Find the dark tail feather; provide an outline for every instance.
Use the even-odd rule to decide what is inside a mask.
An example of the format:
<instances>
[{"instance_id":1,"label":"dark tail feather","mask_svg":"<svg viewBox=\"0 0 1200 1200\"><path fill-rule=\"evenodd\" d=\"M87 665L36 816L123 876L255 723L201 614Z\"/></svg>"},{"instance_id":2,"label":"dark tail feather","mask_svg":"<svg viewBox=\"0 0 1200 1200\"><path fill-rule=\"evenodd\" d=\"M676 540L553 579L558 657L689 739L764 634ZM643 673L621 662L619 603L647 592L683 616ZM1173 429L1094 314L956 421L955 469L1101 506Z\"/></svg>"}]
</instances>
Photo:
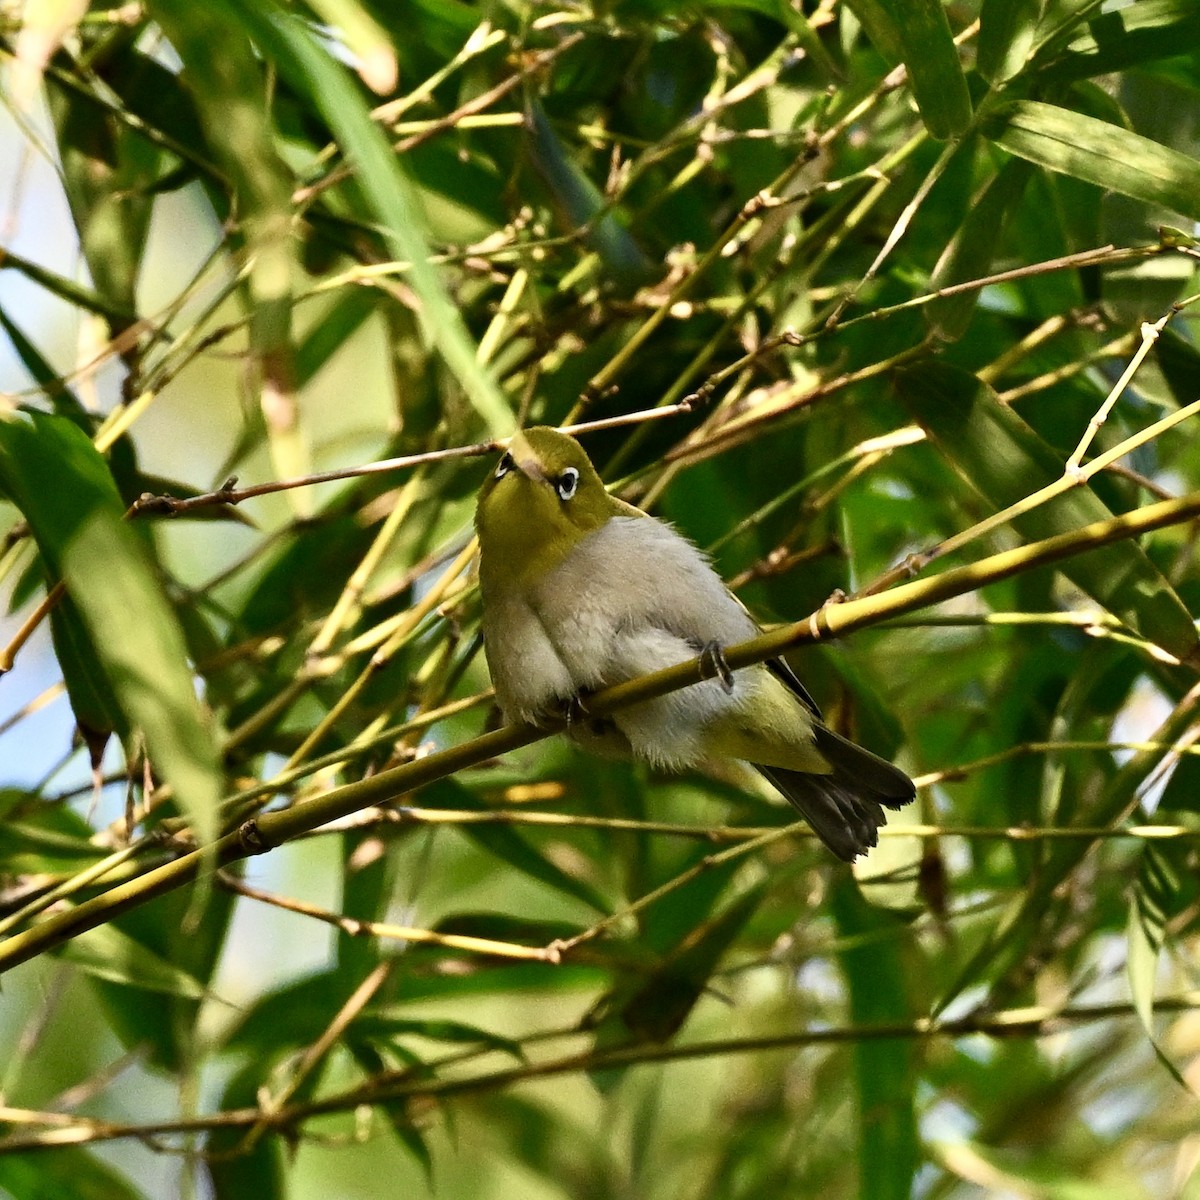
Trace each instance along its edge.
<instances>
[{"instance_id":1,"label":"dark tail feather","mask_svg":"<svg viewBox=\"0 0 1200 1200\"><path fill-rule=\"evenodd\" d=\"M877 829L886 822L883 806L898 810L915 797L914 785L907 775L892 764L816 723L814 727L816 746L833 767L830 774L811 774L776 768L758 767L759 771L783 794L804 817L824 844L840 859L851 861L877 843Z\"/></svg>"}]
</instances>

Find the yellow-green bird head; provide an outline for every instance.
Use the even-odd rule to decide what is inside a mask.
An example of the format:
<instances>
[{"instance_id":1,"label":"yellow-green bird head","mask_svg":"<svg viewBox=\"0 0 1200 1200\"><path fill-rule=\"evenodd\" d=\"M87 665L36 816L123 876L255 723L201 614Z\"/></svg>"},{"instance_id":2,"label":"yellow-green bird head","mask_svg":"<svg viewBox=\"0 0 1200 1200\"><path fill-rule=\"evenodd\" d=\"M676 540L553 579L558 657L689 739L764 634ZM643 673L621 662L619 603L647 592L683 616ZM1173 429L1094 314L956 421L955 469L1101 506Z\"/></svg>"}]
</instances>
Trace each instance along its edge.
<instances>
[{"instance_id":1,"label":"yellow-green bird head","mask_svg":"<svg viewBox=\"0 0 1200 1200\"><path fill-rule=\"evenodd\" d=\"M482 487L477 505L476 522L483 559L495 567L521 575L531 571L540 574L552 569L582 538L604 525L612 516L636 512L609 494L585 451L576 440L549 427L537 427L517 433Z\"/></svg>"}]
</instances>

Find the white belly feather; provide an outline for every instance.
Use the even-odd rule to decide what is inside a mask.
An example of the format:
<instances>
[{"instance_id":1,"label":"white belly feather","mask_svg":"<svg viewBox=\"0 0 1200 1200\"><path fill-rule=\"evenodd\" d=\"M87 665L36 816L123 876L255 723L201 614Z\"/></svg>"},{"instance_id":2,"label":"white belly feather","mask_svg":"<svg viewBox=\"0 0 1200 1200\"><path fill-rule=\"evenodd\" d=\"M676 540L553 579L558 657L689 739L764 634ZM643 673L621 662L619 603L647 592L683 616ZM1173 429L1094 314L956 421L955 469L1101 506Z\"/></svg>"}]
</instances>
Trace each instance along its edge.
<instances>
[{"instance_id":1,"label":"white belly feather","mask_svg":"<svg viewBox=\"0 0 1200 1200\"><path fill-rule=\"evenodd\" d=\"M698 549L666 525L650 517L616 517L584 539L527 593L485 597L488 612L487 651L499 702L509 719L530 720L579 692L589 691L695 658L708 642L729 646L752 637L758 630ZM706 726L735 716L770 679L764 667L737 673L732 694L714 679L620 711L612 717L636 755L666 768L694 765L705 757Z\"/></svg>"}]
</instances>

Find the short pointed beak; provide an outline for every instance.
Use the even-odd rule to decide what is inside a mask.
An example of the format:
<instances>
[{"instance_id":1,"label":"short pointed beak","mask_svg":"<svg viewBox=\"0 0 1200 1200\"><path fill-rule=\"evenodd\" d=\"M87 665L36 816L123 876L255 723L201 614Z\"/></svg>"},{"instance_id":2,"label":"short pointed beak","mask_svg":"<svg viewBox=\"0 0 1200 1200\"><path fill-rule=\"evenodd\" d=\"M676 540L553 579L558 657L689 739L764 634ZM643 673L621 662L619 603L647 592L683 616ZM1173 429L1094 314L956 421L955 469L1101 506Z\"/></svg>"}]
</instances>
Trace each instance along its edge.
<instances>
[{"instance_id":1,"label":"short pointed beak","mask_svg":"<svg viewBox=\"0 0 1200 1200\"><path fill-rule=\"evenodd\" d=\"M513 436L509 445L509 452L517 469L528 478L535 481L543 481L546 477L538 458L522 432L518 430Z\"/></svg>"}]
</instances>

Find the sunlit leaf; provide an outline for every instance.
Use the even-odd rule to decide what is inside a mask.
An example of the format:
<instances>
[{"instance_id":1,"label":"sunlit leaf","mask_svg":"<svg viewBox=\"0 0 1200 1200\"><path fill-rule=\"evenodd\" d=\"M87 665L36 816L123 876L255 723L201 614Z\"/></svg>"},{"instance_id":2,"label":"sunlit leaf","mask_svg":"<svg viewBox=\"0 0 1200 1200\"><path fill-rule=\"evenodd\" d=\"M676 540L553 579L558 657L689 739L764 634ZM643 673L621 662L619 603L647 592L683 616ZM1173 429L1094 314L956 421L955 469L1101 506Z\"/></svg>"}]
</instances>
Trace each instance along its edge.
<instances>
[{"instance_id":1,"label":"sunlit leaf","mask_svg":"<svg viewBox=\"0 0 1200 1200\"><path fill-rule=\"evenodd\" d=\"M169 963L112 926L102 926L79 935L63 947L62 957L87 973L100 979L140 989L195 1000L203 998L203 990L190 975Z\"/></svg>"},{"instance_id":2,"label":"sunlit leaf","mask_svg":"<svg viewBox=\"0 0 1200 1200\"><path fill-rule=\"evenodd\" d=\"M1136 886L1130 900L1126 937L1127 954L1126 969L1135 1010L1159 1060L1182 1087L1189 1088L1182 1073L1160 1046L1154 1026L1154 1005L1157 992L1158 965L1166 936L1168 919L1179 909L1180 879L1170 858L1151 843L1143 849Z\"/></svg>"},{"instance_id":3,"label":"sunlit leaf","mask_svg":"<svg viewBox=\"0 0 1200 1200\"><path fill-rule=\"evenodd\" d=\"M905 1039L866 1039L853 1046L859 1126L859 1194L872 1200L903 1200L911 1195L918 1160L917 1121L912 1080L916 1068L913 1042ZM899 944L905 927L893 916L865 903L851 879L843 876L832 893L834 915L845 944L838 957L847 983L851 1018L858 1025L884 1021L912 1008L909 987L920 987L919 981L908 983Z\"/></svg>"},{"instance_id":4,"label":"sunlit leaf","mask_svg":"<svg viewBox=\"0 0 1200 1200\"><path fill-rule=\"evenodd\" d=\"M1183 55L1200 47L1200 10L1189 0L1141 0L1136 4L1093 16L1078 37L1071 41L1064 52L1041 69L1042 76L1056 81L1090 77L1126 69L1159 59Z\"/></svg>"},{"instance_id":5,"label":"sunlit leaf","mask_svg":"<svg viewBox=\"0 0 1200 1200\"><path fill-rule=\"evenodd\" d=\"M495 384L478 363L471 339L430 259L430 252L421 228L419 200L392 151L342 67L333 61L294 17L267 4L251 4L244 0L228 0L230 13L236 14L299 90L311 98L339 139L344 154L356 165L358 181L380 221L396 258L408 261L412 285L423 303L419 314L427 338L440 352L494 436L508 433L513 420Z\"/></svg>"},{"instance_id":6,"label":"sunlit leaf","mask_svg":"<svg viewBox=\"0 0 1200 1200\"><path fill-rule=\"evenodd\" d=\"M970 123L972 112L971 101L959 57L941 0L880 0L881 6L887 10L894 35L901 47L916 102L930 135L940 140L961 135Z\"/></svg>"},{"instance_id":7,"label":"sunlit leaf","mask_svg":"<svg viewBox=\"0 0 1200 1200\"><path fill-rule=\"evenodd\" d=\"M1058 457L1011 408L1000 403L993 392L968 373L945 364L931 362L901 370L896 378L902 397L933 442L970 488L982 495L995 510L1002 510L1061 478L1064 467ZM1128 544L1101 547L1062 564L1060 569L1077 585L1130 626L1180 659L1187 659L1199 645L1192 616L1142 550ZM1030 542L1113 517L1096 495L1087 488L1074 487L1011 519L1013 526Z\"/></svg>"},{"instance_id":8,"label":"sunlit leaf","mask_svg":"<svg viewBox=\"0 0 1200 1200\"><path fill-rule=\"evenodd\" d=\"M1159 204L1200 221L1200 161L1134 132L1052 104L1015 100L991 111L983 125L984 132L1002 148L1037 165L1152 204Z\"/></svg>"},{"instance_id":9,"label":"sunlit leaf","mask_svg":"<svg viewBox=\"0 0 1200 1200\"><path fill-rule=\"evenodd\" d=\"M178 803L194 822L201 840L210 841L215 832L218 785L217 757L212 731L198 704L177 621L163 596L144 547L122 519L123 507L106 465L85 434L65 419L34 414L30 424L23 420L0 421L0 483L30 523L42 554L66 583L98 662L125 719L143 732L154 769L173 786ZM108 692L101 681L88 706ZM49 478L59 481L56 487L43 486Z\"/></svg>"},{"instance_id":10,"label":"sunlit leaf","mask_svg":"<svg viewBox=\"0 0 1200 1200\"><path fill-rule=\"evenodd\" d=\"M984 0L981 8L978 53L978 66L981 74L992 84L999 85L1017 75L1023 68L1034 43L1035 32L1041 8L1040 0Z\"/></svg>"}]
</instances>

